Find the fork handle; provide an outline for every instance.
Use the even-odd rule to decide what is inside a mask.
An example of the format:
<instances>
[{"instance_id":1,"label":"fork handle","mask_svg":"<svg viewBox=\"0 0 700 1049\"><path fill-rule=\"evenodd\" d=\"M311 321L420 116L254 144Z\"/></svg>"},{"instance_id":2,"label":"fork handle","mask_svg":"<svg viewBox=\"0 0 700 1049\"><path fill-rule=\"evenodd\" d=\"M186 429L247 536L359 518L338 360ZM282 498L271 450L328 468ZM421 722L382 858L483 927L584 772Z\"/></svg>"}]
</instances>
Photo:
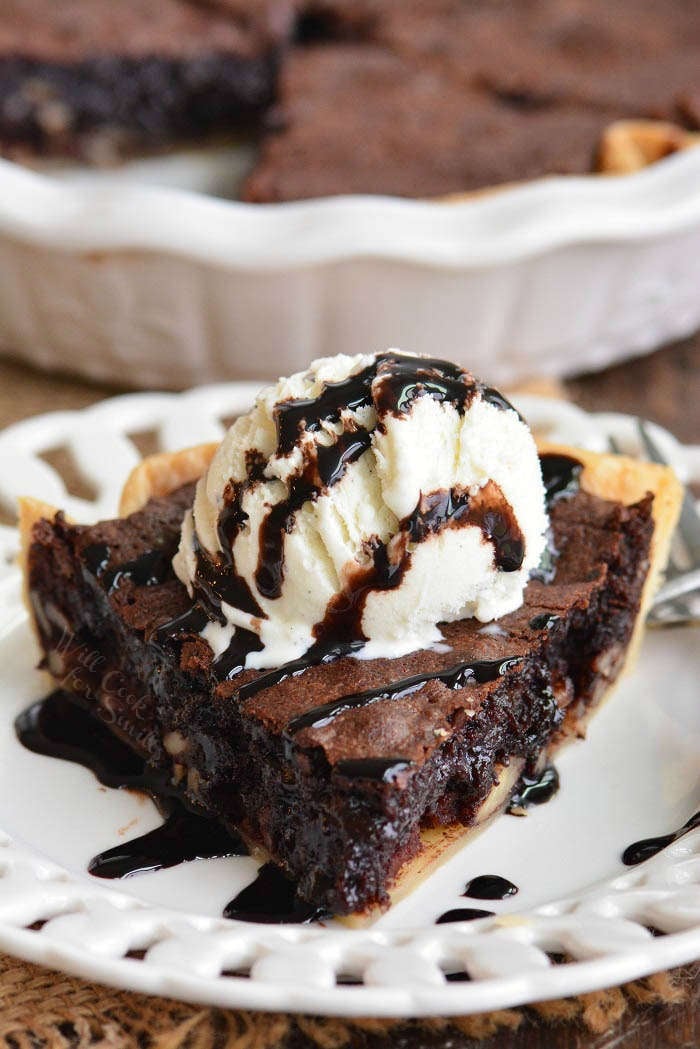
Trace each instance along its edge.
<instances>
[{"instance_id":1,"label":"fork handle","mask_svg":"<svg viewBox=\"0 0 700 1049\"><path fill-rule=\"evenodd\" d=\"M653 608L667 602L689 594L696 590L700 590L700 567L684 573L674 578L669 580L660 588L655 596L653 603Z\"/></svg>"}]
</instances>

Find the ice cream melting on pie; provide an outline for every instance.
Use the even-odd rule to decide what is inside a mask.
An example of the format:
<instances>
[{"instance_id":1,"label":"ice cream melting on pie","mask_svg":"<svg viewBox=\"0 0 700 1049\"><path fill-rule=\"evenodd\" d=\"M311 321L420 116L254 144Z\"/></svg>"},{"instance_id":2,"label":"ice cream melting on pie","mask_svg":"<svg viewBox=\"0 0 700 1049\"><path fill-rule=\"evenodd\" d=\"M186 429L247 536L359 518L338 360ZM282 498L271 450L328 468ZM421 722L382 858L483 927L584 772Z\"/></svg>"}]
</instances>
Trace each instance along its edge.
<instances>
[{"instance_id":1,"label":"ice cream melting on pie","mask_svg":"<svg viewBox=\"0 0 700 1049\"><path fill-rule=\"evenodd\" d=\"M200 630L214 651L220 680L247 668L264 669L325 660L331 650L372 658L393 658L442 641L439 623L474 617L487 623L519 607L529 575L542 559L548 522L540 465L531 431L504 397L452 363L390 351L385 354L329 357L261 392L252 411L232 425L198 487L193 508L186 515L174 568L201 610Z\"/></svg>"}]
</instances>

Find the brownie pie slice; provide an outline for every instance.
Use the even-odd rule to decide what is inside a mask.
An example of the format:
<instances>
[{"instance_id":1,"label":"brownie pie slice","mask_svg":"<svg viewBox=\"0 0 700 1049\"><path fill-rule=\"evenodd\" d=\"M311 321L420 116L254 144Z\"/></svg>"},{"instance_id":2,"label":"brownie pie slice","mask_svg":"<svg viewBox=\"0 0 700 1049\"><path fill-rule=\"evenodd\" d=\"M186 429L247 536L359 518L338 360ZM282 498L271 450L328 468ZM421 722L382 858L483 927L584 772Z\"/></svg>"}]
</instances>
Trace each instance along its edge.
<instances>
[{"instance_id":1,"label":"brownie pie slice","mask_svg":"<svg viewBox=\"0 0 700 1049\"><path fill-rule=\"evenodd\" d=\"M203 615L171 568L184 513L192 503L194 482L206 469L216 449L211 446L146 459L126 484L119 518L89 526L73 524L55 509L30 499L23 502L21 518L27 598L46 667L58 684L79 696L117 735L173 781L188 799L236 830L294 878L300 898L334 914L347 915L382 906L434 863L447 845L507 805L524 777L535 775L566 740L584 735L586 721L628 664L666 557L679 505L679 486L671 470L625 458L544 445L540 449L551 523L549 555L527 585L522 606L487 626L473 618L441 625L446 645L390 659L356 659L344 649L327 650L318 663L309 658L262 672L222 666L201 634Z\"/></svg>"}]
</instances>

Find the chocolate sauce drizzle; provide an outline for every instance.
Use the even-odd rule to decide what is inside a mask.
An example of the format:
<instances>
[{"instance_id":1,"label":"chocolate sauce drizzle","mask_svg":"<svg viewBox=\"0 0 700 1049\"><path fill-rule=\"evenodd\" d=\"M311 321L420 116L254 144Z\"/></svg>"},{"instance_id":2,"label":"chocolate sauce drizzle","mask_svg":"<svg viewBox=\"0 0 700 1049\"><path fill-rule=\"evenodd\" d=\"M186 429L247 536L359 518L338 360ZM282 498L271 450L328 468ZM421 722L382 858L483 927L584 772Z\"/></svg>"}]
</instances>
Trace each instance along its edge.
<instances>
[{"instance_id":1,"label":"chocolate sauce drizzle","mask_svg":"<svg viewBox=\"0 0 700 1049\"><path fill-rule=\"evenodd\" d=\"M382 700L399 700L420 690L430 681L437 681L452 690L459 690L471 684L483 684L497 680L521 661L519 657L507 657L497 660L487 660L458 663L445 669L412 676L392 683L358 693L346 695L322 705L315 707L292 719L285 730L291 737L305 729L317 729L325 727L341 714L354 709L363 708Z\"/></svg>"},{"instance_id":2,"label":"chocolate sauce drizzle","mask_svg":"<svg viewBox=\"0 0 700 1049\"><path fill-rule=\"evenodd\" d=\"M451 362L433 358L388 353L379 355L365 368L341 381L326 383L318 397L310 399L292 399L275 405L275 421L277 432L277 454L283 456L291 453L302 431L317 432L326 424L339 422L343 410L356 411L374 404L380 415L390 412L395 414L406 413L419 396L429 396L440 401L447 401L464 411L479 390L485 399L501 408L511 408L507 401L490 388L481 386L470 374ZM378 388L372 390L376 379Z\"/></svg>"},{"instance_id":3,"label":"chocolate sauce drizzle","mask_svg":"<svg viewBox=\"0 0 700 1049\"><path fill-rule=\"evenodd\" d=\"M476 525L493 545L495 562L502 571L510 572L520 568L524 555L524 541L511 507L496 484L490 482L474 496L456 488L446 491L442 490L423 496L413 513L403 520L396 535L387 543L375 542L371 564L366 568L357 570L344 589L329 602L324 619L314 629L318 641L327 643L336 638L346 641L363 640L362 622L366 601L371 593L391 590L400 586L412 562L408 545L450 527Z\"/></svg>"},{"instance_id":4,"label":"chocolate sauce drizzle","mask_svg":"<svg viewBox=\"0 0 700 1049\"><path fill-rule=\"evenodd\" d=\"M539 456L545 492L546 510L551 511L553 505L561 499L567 499L573 497L579 489L583 464L571 457L556 453L544 453ZM551 529L548 534L546 546L539 564L530 575L544 584L550 584L555 577L558 552L554 546ZM532 629L541 629L541 627L536 627L531 623Z\"/></svg>"},{"instance_id":5,"label":"chocolate sauce drizzle","mask_svg":"<svg viewBox=\"0 0 700 1049\"><path fill-rule=\"evenodd\" d=\"M237 693L239 703L243 703L261 691L274 686L291 677L299 676L311 667L334 662L362 648L364 641L339 642L323 644L319 642L310 647L302 657L260 674L249 682L240 687Z\"/></svg>"},{"instance_id":6,"label":"chocolate sauce drizzle","mask_svg":"<svg viewBox=\"0 0 700 1049\"><path fill-rule=\"evenodd\" d=\"M561 617L559 615L551 613L542 613L533 617L529 622L530 628L534 630L549 630L553 627L555 623L559 621Z\"/></svg>"},{"instance_id":7,"label":"chocolate sauce drizzle","mask_svg":"<svg viewBox=\"0 0 700 1049\"><path fill-rule=\"evenodd\" d=\"M72 694L57 690L19 715L14 724L19 743L32 752L77 763L91 770L100 783L108 787L134 789L150 794L165 818L165 822L154 830L103 852L91 860L88 869L94 875L103 878L121 878L174 865L197 858L249 855L246 846L237 835L227 832L220 823L183 804L180 793L171 785L165 772L156 771L110 731L106 724Z\"/></svg>"},{"instance_id":8,"label":"chocolate sauce drizzle","mask_svg":"<svg viewBox=\"0 0 700 1049\"><path fill-rule=\"evenodd\" d=\"M441 359L398 355L385 355L377 359L376 376L377 384L373 398L380 420L385 414L401 415L410 411L417 399L426 396L443 403L450 403L459 411L465 411L480 390L484 390L471 375L453 363Z\"/></svg>"},{"instance_id":9,"label":"chocolate sauce drizzle","mask_svg":"<svg viewBox=\"0 0 700 1049\"><path fill-rule=\"evenodd\" d=\"M193 584L202 605L206 609L210 619L226 622L221 610L221 603L225 602L251 615L263 617L264 615L246 580L236 572L230 555L221 558L219 562L212 561L204 552L195 539L195 548L197 563L195 577Z\"/></svg>"},{"instance_id":10,"label":"chocolate sauce drizzle","mask_svg":"<svg viewBox=\"0 0 700 1049\"><path fill-rule=\"evenodd\" d=\"M199 634L206 626L210 622L209 618L201 607L195 604L184 612L160 625L151 635L151 639L157 643L162 643L169 640L178 638L186 634Z\"/></svg>"},{"instance_id":11,"label":"chocolate sauce drizzle","mask_svg":"<svg viewBox=\"0 0 700 1049\"><path fill-rule=\"evenodd\" d=\"M326 384L316 399L297 399L279 403L274 410L277 433L277 456L290 454L302 432L318 432L325 425L338 422L344 409L356 410L372 405L377 409L380 430L385 414L399 415L408 412L418 397L428 396L464 410L480 390L485 397L502 409L511 405L489 388L480 386L468 373L447 361L408 356L386 354L378 357L362 371L339 382ZM317 447L316 476L309 476L308 469L292 484L288 499L272 507L261 530L259 559L255 584L263 596L273 600L281 595L284 566L283 556L284 536L291 528L294 515L307 500L316 498L322 489L330 487L341 479L348 464L360 457L371 444L371 432L352 430L340 435L332 445ZM484 529L492 539L506 528L495 513L494 520L485 523ZM508 565L519 555L511 549L505 558ZM512 510L507 525L514 525ZM411 522L401 529L407 532Z\"/></svg>"},{"instance_id":12,"label":"chocolate sauce drizzle","mask_svg":"<svg viewBox=\"0 0 700 1049\"><path fill-rule=\"evenodd\" d=\"M317 398L282 401L273 408L277 437L276 456L289 455L303 432L317 432L340 421L342 413L374 405L380 430L386 414L400 415L410 410L417 399L426 395L464 411L478 394L499 409L508 410L513 406L496 391L478 382L467 372L448 361L386 353L375 358L365 369L339 382L325 384ZM365 640L360 625L368 593L398 587L410 564L408 544L445 527L474 524L493 545L496 565L503 571L515 571L523 564L524 540L512 510L498 487L492 483L474 497L456 489L428 494L405 521L389 546L376 541L370 568L358 572L352 584L330 604L324 621L316 626L315 635L321 646ZM349 466L371 446L372 432L349 428L330 445L315 444L315 457L306 463L302 473L292 481L287 498L271 507L262 525L255 584L260 595L270 600L281 597L284 578L284 541L301 506L341 480ZM248 584L236 571L231 547L248 518L241 505L245 492L264 478L265 458L256 450L248 452L246 480L229 483L216 527L222 552L215 562L199 547L195 550L197 565L193 585L209 618L223 622L222 601L260 618L264 616ZM214 663L217 680L229 679L243 668L248 654L263 647L257 634L236 629L231 648Z\"/></svg>"},{"instance_id":13,"label":"chocolate sauce drizzle","mask_svg":"<svg viewBox=\"0 0 700 1049\"><path fill-rule=\"evenodd\" d=\"M545 453L539 456L545 490L547 507L551 508L560 498L570 498L579 490L581 473L583 468L582 463L571 457L556 453Z\"/></svg>"},{"instance_id":14,"label":"chocolate sauce drizzle","mask_svg":"<svg viewBox=\"0 0 700 1049\"><path fill-rule=\"evenodd\" d=\"M110 569L108 567L111 554L109 546L104 543L94 543L84 549L83 558L87 567L99 580L101 584L108 593L115 592L124 580L129 580L138 586L152 586L162 584L170 575L171 571L172 551L158 548L147 551L136 558Z\"/></svg>"},{"instance_id":15,"label":"chocolate sauce drizzle","mask_svg":"<svg viewBox=\"0 0 700 1049\"><path fill-rule=\"evenodd\" d=\"M277 867L269 862L259 869L256 879L227 904L224 910L224 917L241 921L271 924L304 924L332 917L330 913L298 899L294 883Z\"/></svg>"},{"instance_id":16,"label":"chocolate sauce drizzle","mask_svg":"<svg viewBox=\"0 0 700 1049\"><path fill-rule=\"evenodd\" d=\"M317 446L317 458L307 466L301 475L292 481L287 499L271 507L260 529L260 547L255 579L258 591L267 599L281 598L284 575L284 536L292 530L295 515L306 502L316 499L324 489L330 488L341 480L350 464L357 460L370 447L372 433L360 430L344 432L331 446Z\"/></svg>"},{"instance_id":17,"label":"chocolate sauce drizzle","mask_svg":"<svg viewBox=\"0 0 700 1049\"><path fill-rule=\"evenodd\" d=\"M465 921L470 921L493 916L496 912L474 908L456 908L447 911L440 915L436 920L436 924L441 924Z\"/></svg>"},{"instance_id":18,"label":"chocolate sauce drizzle","mask_svg":"<svg viewBox=\"0 0 700 1049\"><path fill-rule=\"evenodd\" d=\"M414 763L406 759L398 757L368 757L353 759L343 759L337 762L334 768L336 774L352 779L362 779L380 782L391 783L395 781L401 773L407 772L413 767Z\"/></svg>"},{"instance_id":19,"label":"chocolate sauce drizzle","mask_svg":"<svg viewBox=\"0 0 700 1049\"><path fill-rule=\"evenodd\" d=\"M700 811L698 811L681 827L671 833L638 841L628 846L622 854L622 862L628 866L633 866L643 862L653 857L693 829L700 827Z\"/></svg>"},{"instance_id":20,"label":"chocolate sauce drizzle","mask_svg":"<svg viewBox=\"0 0 700 1049\"><path fill-rule=\"evenodd\" d=\"M482 900L503 900L518 893L518 886L506 879L497 875L482 875L471 879L466 885L462 896Z\"/></svg>"},{"instance_id":21,"label":"chocolate sauce drizzle","mask_svg":"<svg viewBox=\"0 0 700 1049\"><path fill-rule=\"evenodd\" d=\"M512 509L498 485L489 480L474 496L462 488L456 487L449 490L440 490L423 496L412 514L401 523L400 531L406 534L410 542L420 542L429 535L438 533L447 527L479 526L485 539L493 543L495 564L504 572L516 571L521 567L524 557L524 539Z\"/></svg>"},{"instance_id":22,"label":"chocolate sauce drizzle","mask_svg":"<svg viewBox=\"0 0 700 1049\"><path fill-rule=\"evenodd\" d=\"M549 765L539 774L534 776L523 775L515 792L512 796L507 809L508 814L519 816L525 815L525 810L533 805L541 805L551 800L558 791L560 786L559 774L554 766Z\"/></svg>"}]
</instances>

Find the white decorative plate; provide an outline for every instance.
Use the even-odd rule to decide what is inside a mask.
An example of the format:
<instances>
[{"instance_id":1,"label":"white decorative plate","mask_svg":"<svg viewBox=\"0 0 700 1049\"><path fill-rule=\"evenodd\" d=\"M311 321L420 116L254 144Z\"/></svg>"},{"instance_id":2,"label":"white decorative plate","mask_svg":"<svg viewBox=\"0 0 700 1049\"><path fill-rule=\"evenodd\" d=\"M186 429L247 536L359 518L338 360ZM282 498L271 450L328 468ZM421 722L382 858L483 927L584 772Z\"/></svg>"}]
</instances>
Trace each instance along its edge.
<instances>
[{"instance_id":1,"label":"white decorative plate","mask_svg":"<svg viewBox=\"0 0 700 1049\"><path fill-rule=\"evenodd\" d=\"M632 869L621 864L622 849L636 840L673 831L700 809L699 630L692 628L648 632L637 668L593 722L587 742L569 748L558 761L563 787L555 799L521 819L504 816L461 850L413 894L364 931L328 926L269 926L226 921L218 917L225 902L254 877L251 858L200 861L110 884L86 875L87 860L98 851L159 824L152 803L125 791L107 791L83 768L27 752L14 740L13 717L48 687L33 665L37 656L20 601L18 571L9 563L18 538L8 527L0 538L0 950L122 987L223 1006L351 1015L402 1016L463 1014L578 993L618 983L700 957L700 829L686 834L654 858ZM183 395L136 395L107 401L80 413L56 413L26 421L0 434L0 498L7 503L20 491L66 506L74 516L89 520L114 512L118 488L139 454L127 435L155 431L162 446L170 449L220 434L220 421L248 405L252 387L237 385L202 388ZM633 420L619 415L588 415L569 405L523 396L518 404L534 426L560 439L601 448L610 432L629 449L633 448ZM42 457L59 447L69 450L97 498L89 503L67 495L60 477ZM500 874L517 884L520 893L503 902L482 904L460 898L466 880L480 874ZM700 479L700 448L684 448L657 427L653 433L682 476ZM468 923L435 925L435 917L449 908L472 905L493 908L497 916ZM451 982L445 975L468 972L469 982Z\"/></svg>"},{"instance_id":2,"label":"white decorative plate","mask_svg":"<svg viewBox=\"0 0 700 1049\"><path fill-rule=\"evenodd\" d=\"M533 374L559 375L595 368L692 333L700 327L700 148L673 155L632 176L544 178L461 201L420 201L374 196L350 196L275 205L250 205L226 198L246 158L231 150L194 151L138 162L110 174L68 170L58 179L0 160L0 349L44 367L133 386L182 388L197 382L290 375L321 354L398 345L418 353L439 353L509 385Z\"/></svg>"}]
</instances>

